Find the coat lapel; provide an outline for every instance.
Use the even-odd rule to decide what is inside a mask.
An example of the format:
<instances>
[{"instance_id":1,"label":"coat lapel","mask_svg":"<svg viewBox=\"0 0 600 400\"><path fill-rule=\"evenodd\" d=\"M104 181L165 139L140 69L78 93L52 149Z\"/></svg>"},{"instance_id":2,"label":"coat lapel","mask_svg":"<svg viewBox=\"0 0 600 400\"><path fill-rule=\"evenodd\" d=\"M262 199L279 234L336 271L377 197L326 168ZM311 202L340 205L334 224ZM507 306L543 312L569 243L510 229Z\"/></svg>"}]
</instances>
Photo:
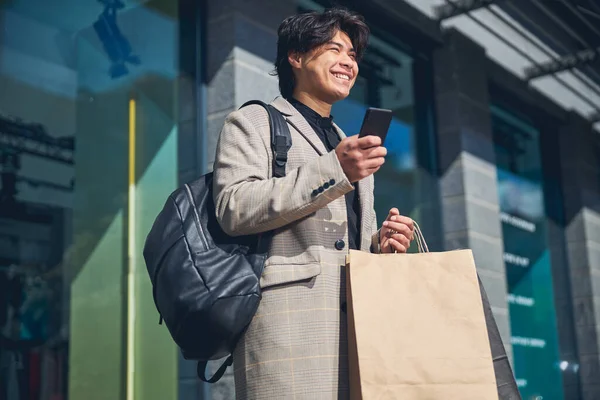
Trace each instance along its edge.
<instances>
[{"instance_id":1,"label":"coat lapel","mask_svg":"<svg viewBox=\"0 0 600 400\"><path fill-rule=\"evenodd\" d=\"M371 230L370 221L366 221L367 217L370 215L368 211L373 208L372 195L373 191L372 178L370 177L359 181L358 186L358 192L360 208L360 227L359 227L361 238L360 249L364 250L369 248L371 240ZM344 139L346 136L342 129L334 123L334 125L341 139Z\"/></svg>"},{"instance_id":2,"label":"coat lapel","mask_svg":"<svg viewBox=\"0 0 600 400\"><path fill-rule=\"evenodd\" d=\"M278 97L270 104L281 112L290 125L296 129L311 145L320 156L328 152L323 143L311 126L295 107L282 97ZM358 192L360 205L361 221L360 231L361 233L361 251L366 246L367 250L371 240L370 235L372 234L370 225L371 221L364 221L370 214L369 210L373 208L373 201L372 197L373 189L372 178L366 178L359 182L358 187ZM342 130L334 123L340 139L344 139L346 136Z\"/></svg>"},{"instance_id":3,"label":"coat lapel","mask_svg":"<svg viewBox=\"0 0 600 400\"><path fill-rule=\"evenodd\" d=\"M311 145L317 152L320 156L328 152L327 151L323 143L311 126L295 107L282 97L278 97L270 104L283 114L288 123L298 131Z\"/></svg>"}]
</instances>

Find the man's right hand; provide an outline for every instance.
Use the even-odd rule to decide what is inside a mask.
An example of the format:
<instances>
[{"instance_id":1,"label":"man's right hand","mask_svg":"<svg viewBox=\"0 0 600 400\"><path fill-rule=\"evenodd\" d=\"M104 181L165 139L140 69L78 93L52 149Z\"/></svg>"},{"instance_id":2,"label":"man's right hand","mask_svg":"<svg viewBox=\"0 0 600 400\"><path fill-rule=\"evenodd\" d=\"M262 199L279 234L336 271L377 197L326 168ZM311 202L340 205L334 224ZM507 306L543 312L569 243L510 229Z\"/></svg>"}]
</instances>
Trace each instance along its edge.
<instances>
[{"instance_id":1,"label":"man's right hand","mask_svg":"<svg viewBox=\"0 0 600 400\"><path fill-rule=\"evenodd\" d=\"M358 135L356 135L342 140L335 149L336 154L345 174L351 183L356 182L376 172L383 165L387 151L382 145L381 138L374 136L366 136L358 139Z\"/></svg>"}]
</instances>

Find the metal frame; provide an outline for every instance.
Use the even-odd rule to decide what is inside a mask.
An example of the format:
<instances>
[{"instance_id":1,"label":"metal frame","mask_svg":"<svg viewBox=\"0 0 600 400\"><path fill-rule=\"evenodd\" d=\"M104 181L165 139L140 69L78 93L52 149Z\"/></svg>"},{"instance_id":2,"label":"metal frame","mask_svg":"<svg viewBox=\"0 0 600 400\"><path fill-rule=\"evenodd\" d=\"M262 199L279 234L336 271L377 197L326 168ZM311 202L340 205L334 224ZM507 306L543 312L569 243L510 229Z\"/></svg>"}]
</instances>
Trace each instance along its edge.
<instances>
[{"instance_id":1,"label":"metal frame","mask_svg":"<svg viewBox=\"0 0 600 400\"><path fill-rule=\"evenodd\" d=\"M534 66L527 67L525 70L526 79L530 80L564 71L583 66L600 59L600 47L596 49L587 49L571 54Z\"/></svg>"},{"instance_id":2,"label":"metal frame","mask_svg":"<svg viewBox=\"0 0 600 400\"><path fill-rule=\"evenodd\" d=\"M435 17L438 21L442 21L448 19L483 8L487 7L491 5L497 1L495 0L458 0L449 4L444 4L433 7Z\"/></svg>"},{"instance_id":3,"label":"metal frame","mask_svg":"<svg viewBox=\"0 0 600 400\"><path fill-rule=\"evenodd\" d=\"M517 27L511 22L507 20L491 8L487 9L497 18L519 33L523 37L527 39L531 44L551 59L555 63L559 62L560 57L557 57L545 48L529 38L528 36L521 32L521 28ZM588 84L588 88L595 93L600 96L600 89L598 89L594 86L586 82L589 78L585 76L582 72L573 69L572 73L583 82ZM580 92L569 85L555 74L561 71L555 71L553 74L557 80L580 98L586 97ZM512 11L520 15L518 16L534 26L535 22L530 17L511 5ZM545 63L534 62L532 66L525 68L525 74L531 68L542 69ZM538 26L537 28L545 35L550 38L553 36L542 28Z\"/></svg>"},{"instance_id":4,"label":"metal frame","mask_svg":"<svg viewBox=\"0 0 600 400\"><path fill-rule=\"evenodd\" d=\"M428 48L429 49L443 45L443 39L441 30L438 23L430 18L408 3L408 2L396 0L339 0L336 2L360 12L366 18L368 22L374 23L382 29L399 36L409 46L422 49ZM327 3L331 3L333 0L328 0Z\"/></svg>"},{"instance_id":5,"label":"metal frame","mask_svg":"<svg viewBox=\"0 0 600 400\"><path fill-rule=\"evenodd\" d=\"M600 30L598 29L583 16L580 10L573 6L569 1L565 0L560 0L578 19L582 21L582 23L599 37L600 37ZM600 15L597 16L600 18Z\"/></svg>"},{"instance_id":6,"label":"metal frame","mask_svg":"<svg viewBox=\"0 0 600 400\"><path fill-rule=\"evenodd\" d=\"M58 184L52 182L21 176L16 176L16 181L19 182L25 183L32 187L44 187L65 192L72 192L74 188L74 181L72 181L70 186Z\"/></svg>"},{"instance_id":7,"label":"metal frame","mask_svg":"<svg viewBox=\"0 0 600 400\"><path fill-rule=\"evenodd\" d=\"M4 147L19 153L24 153L49 159L70 165L74 165L74 141L72 137L56 138L49 135L41 125L33 124L29 124L16 120L11 120L0 116L0 148Z\"/></svg>"},{"instance_id":8,"label":"metal frame","mask_svg":"<svg viewBox=\"0 0 600 400\"><path fill-rule=\"evenodd\" d=\"M584 46L583 50L578 51L559 57L556 64L552 62L538 70L534 69L537 74L534 78L554 73L551 70L558 72L583 66L598 59L600 48L596 48L578 34L568 25L562 20L544 4L538 0L531 0L532 4L536 7L551 20L555 23L572 38ZM600 32L570 4L564 0L561 0L561 3L567 6L575 15L578 18L600 37ZM594 74L600 80L600 75L594 70ZM546 70L551 71L544 74Z\"/></svg>"},{"instance_id":9,"label":"metal frame","mask_svg":"<svg viewBox=\"0 0 600 400\"><path fill-rule=\"evenodd\" d=\"M539 30L547 37L551 39L553 38L553 35L548 32L544 29L540 27L526 14L517 8L513 5L509 3L512 12L517 13L519 17L525 20L532 25L536 25ZM536 47L554 61L556 61L561 58L555 56L542 47L537 45L537 43L533 43ZM582 80L588 80L589 78L585 76L581 72L577 70L573 70L572 73ZM555 45L559 44L558 45L566 51L569 51L569 49L559 42L553 39ZM592 70L590 71L600 80L600 75L596 71ZM545 63L541 63L542 65Z\"/></svg>"},{"instance_id":10,"label":"metal frame","mask_svg":"<svg viewBox=\"0 0 600 400\"><path fill-rule=\"evenodd\" d=\"M533 58L525 51L521 49L493 29L471 14L471 10L467 10L461 13L464 14L474 22L483 28L532 64L532 67L543 71L544 65ZM507 25L522 37L549 57L555 62L560 62L559 58L555 56L524 33L522 28L520 28L487 5L478 8L485 8L493 14L497 18ZM554 79L593 109L595 113L600 113L600 105L597 104L580 91L571 85L554 72ZM600 90L592 85L583 77L574 71L574 75L578 77L592 91L600 96ZM458 11L460 11L458 3L450 0L445 0L447 7L453 7ZM536 6L544 8L546 13L551 13L543 5L539 4L538 0L532 0ZM574 32L567 27L572 34L577 36L577 38L583 40ZM529 22L534 23L529 18ZM552 14L556 19L556 16Z\"/></svg>"}]
</instances>

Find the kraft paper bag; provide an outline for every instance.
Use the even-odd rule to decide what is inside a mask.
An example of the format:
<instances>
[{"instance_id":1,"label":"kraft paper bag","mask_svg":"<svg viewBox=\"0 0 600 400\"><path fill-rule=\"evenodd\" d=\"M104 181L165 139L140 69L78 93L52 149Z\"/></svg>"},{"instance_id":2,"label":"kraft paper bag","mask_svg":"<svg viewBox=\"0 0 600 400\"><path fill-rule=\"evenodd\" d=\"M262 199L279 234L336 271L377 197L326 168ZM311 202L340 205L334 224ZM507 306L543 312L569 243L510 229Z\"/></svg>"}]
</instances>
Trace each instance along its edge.
<instances>
[{"instance_id":1,"label":"kraft paper bag","mask_svg":"<svg viewBox=\"0 0 600 400\"><path fill-rule=\"evenodd\" d=\"M351 250L348 257L347 274L347 305L351 399L452 400L498 400L494 370L478 279L471 249L436 253L400 254L374 254Z\"/></svg>"}]
</instances>

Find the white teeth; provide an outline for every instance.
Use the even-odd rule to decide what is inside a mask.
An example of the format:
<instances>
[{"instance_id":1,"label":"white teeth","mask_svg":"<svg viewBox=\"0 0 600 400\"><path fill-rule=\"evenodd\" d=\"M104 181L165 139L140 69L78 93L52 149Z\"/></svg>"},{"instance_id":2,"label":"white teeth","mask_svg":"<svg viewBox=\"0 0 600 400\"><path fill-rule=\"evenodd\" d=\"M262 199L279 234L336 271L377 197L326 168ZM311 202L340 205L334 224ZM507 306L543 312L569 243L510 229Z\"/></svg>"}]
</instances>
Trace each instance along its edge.
<instances>
[{"instance_id":1,"label":"white teeth","mask_svg":"<svg viewBox=\"0 0 600 400\"><path fill-rule=\"evenodd\" d=\"M340 74L334 74L335 77L346 80L350 80L350 77L346 75Z\"/></svg>"}]
</instances>

